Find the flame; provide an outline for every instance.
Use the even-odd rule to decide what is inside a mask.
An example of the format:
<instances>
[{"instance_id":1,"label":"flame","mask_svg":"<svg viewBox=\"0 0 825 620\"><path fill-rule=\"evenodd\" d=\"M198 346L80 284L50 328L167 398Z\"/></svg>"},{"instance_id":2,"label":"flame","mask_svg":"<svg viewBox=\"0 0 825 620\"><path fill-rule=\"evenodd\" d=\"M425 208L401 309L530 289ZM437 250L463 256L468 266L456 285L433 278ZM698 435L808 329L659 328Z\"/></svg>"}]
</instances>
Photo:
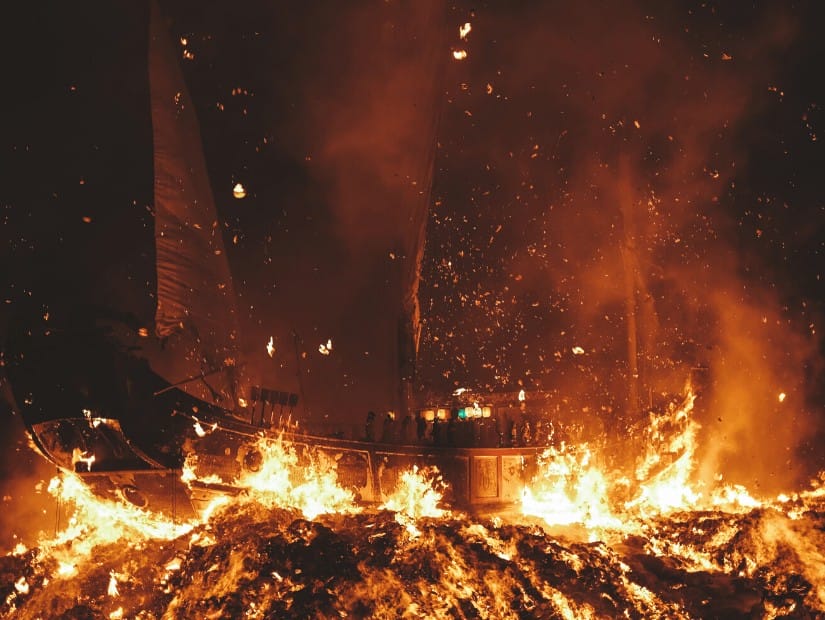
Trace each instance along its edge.
<instances>
[{"instance_id":1,"label":"flame","mask_svg":"<svg viewBox=\"0 0 825 620\"><path fill-rule=\"evenodd\" d=\"M310 520L322 514L360 512L361 508L355 504L354 493L339 486L337 479L337 468L333 458L323 453L308 451L300 455L297 447L284 441L280 438L274 439L261 438L243 454L243 459L255 463L254 471L247 468L236 480L223 480L216 473L206 477L198 477L197 457L193 454L187 456L181 479L188 484L196 480L202 483L229 484L243 489L245 493L240 502L256 502L267 507L277 506L297 510ZM232 502L228 497L219 496L201 517L205 519L215 510ZM254 454L256 458L247 458Z\"/></svg>"},{"instance_id":2,"label":"flame","mask_svg":"<svg viewBox=\"0 0 825 620\"><path fill-rule=\"evenodd\" d=\"M55 560L56 568L51 576L63 579L76 575L80 567L93 558L93 551L97 546L121 541L131 545L139 545L147 539L171 540L191 530L195 524L190 522L174 523L167 517L125 503L99 498L76 474L64 473L50 480L48 491L64 506L72 512L65 527L51 539L41 540L38 546L40 557L51 557ZM112 573L109 584L109 592L116 591L117 583L116 576Z\"/></svg>"},{"instance_id":3,"label":"flame","mask_svg":"<svg viewBox=\"0 0 825 620\"><path fill-rule=\"evenodd\" d=\"M273 357L275 352L274 341L274 337L271 336L266 346L266 349L269 356L271 358Z\"/></svg>"},{"instance_id":4,"label":"flame","mask_svg":"<svg viewBox=\"0 0 825 620\"><path fill-rule=\"evenodd\" d=\"M657 513L689 508L695 505L701 496L691 485L690 479L695 465L694 459L697 448L697 436L700 426L691 416L695 399L693 391L689 389L680 408L671 404L669 414L663 415L653 413L649 414L649 424L644 432L646 451L638 461L635 474L640 486L640 494L628 503L627 507Z\"/></svg>"},{"instance_id":5,"label":"flame","mask_svg":"<svg viewBox=\"0 0 825 620\"><path fill-rule=\"evenodd\" d=\"M321 354L324 355L328 355L331 353L332 347L332 342L329 338L326 344L320 344L318 349Z\"/></svg>"},{"instance_id":6,"label":"flame","mask_svg":"<svg viewBox=\"0 0 825 620\"><path fill-rule=\"evenodd\" d=\"M287 514L281 523L281 509L299 510L307 520L324 513L347 513L351 504L320 500L328 488L337 489L335 456L302 451L286 441L261 440L247 449L260 451L263 462L257 476L242 476L230 483L246 486L246 496L215 500L229 509L203 514L203 521L170 545L138 526L146 512L131 508L123 513L83 493L70 500L74 474L52 481L51 491L77 506L71 525L80 535L42 544L50 562L37 562L57 584L50 585L35 573L13 574L6 609L26 617L50 617L30 610L37 605L74 605L76 591L100 617L235 617L240 595L250 618L287 614L314 592L327 607L315 608L323 617L450 617L458 611L476 617L705 617L723 617L732 578L739 587L730 604L762 594L762 617L794 616L795 606L816 612L825 610L825 558L819 506L808 502L825 498L825 472L806 491L780 496L770 505L753 498L745 488L719 481L709 490L670 468L680 460L671 456L652 462L652 453L665 448L690 452L693 439L692 394L680 403L650 418L640 434L646 443L628 475L610 469L597 444L564 445L544 451L537 479L524 493L535 500L535 513L558 524L580 524L604 536L588 545L570 541L566 533L546 533L535 525L502 524L502 516L479 520L441 508L443 484L437 470L416 468L403 472L393 493L387 496L380 512L338 517L311 524ZM661 509L644 491L668 480L685 485L674 496L708 512L675 511L669 499ZM241 513L241 509L266 504L272 512ZM186 476L196 476L197 460L188 457ZM116 525L122 532L100 536L96 530ZM118 558L121 567L104 564L102 558ZM726 512L737 504L745 516ZM324 505L320 513L307 496ZM703 591L700 583L716 584Z\"/></svg>"},{"instance_id":7,"label":"flame","mask_svg":"<svg viewBox=\"0 0 825 620\"><path fill-rule=\"evenodd\" d=\"M460 39L464 40L471 31L472 30L472 26L470 22L467 22L459 27L459 33Z\"/></svg>"},{"instance_id":8,"label":"flame","mask_svg":"<svg viewBox=\"0 0 825 620\"><path fill-rule=\"evenodd\" d=\"M215 431L218 427L218 423L216 422L211 425L207 425L205 429L199 420L193 416L193 427L195 432L198 437L204 437L209 434ZM245 406L245 404L241 402L241 406Z\"/></svg>"},{"instance_id":9,"label":"flame","mask_svg":"<svg viewBox=\"0 0 825 620\"><path fill-rule=\"evenodd\" d=\"M72 465L75 469L79 463L85 463L85 467L86 471L91 471L92 465L96 460L94 453L89 453L80 449L79 447L75 447L72 452Z\"/></svg>"},{"instance_id":10,"label":"flame","mask_svg":"<svg viewBox=\"0 0 825 620\"><path fill-rule=\"evenodd\" d=\"M253 502L269 508L277 507L297 510L306 518L311 520L322 514L353 514L361 512L362 508L356 504L353 492L341 487L337 480L337 469L334 457L319 451L299 452L298 448L280 438L274 440L262 438L243 455L245 461L250 454L255 454L255 471L246 471L234 480L224 480L215 474L205 477L198 477L197 457L193 454L187 456L181 479L188 484L196 480L202 483L230 484L244 490L243 496L235 502L224 496L219 496L202 516L205 521L218 507ZM396 489L385 500L381 509L397 512L396 520L405 526L412 536L416 534L415 522L424 517L437 518L449 516L450 512L439 507L446 486L436 468L419 469L415 467L400 474Z\"/></svg>"},{"instance_id":11,"label":"flame","mask_svg":"<svg viewBox=\"0 0 825 620\"><path fill-rule=\"evenodd\" d=\"M16 591L22 594L29 594L30 587L24 575L18 579L14 584L14 587Z\"/></svg>"},{"instance_id":12,"label":"flame","mask_svg":"<svg viewBox=\"0 0 825 620\"><path fill-rule=\"evenodd\" d=\"M410 535L416 537L421 533L415 525L416 520L426 517L439 518L449 516L450 512L437 506L443 499L444 484L436 467L420 470L416 466L411 469L402 472L395 490L386 500L380 508L395 512L397 522L405 527Z\"/></svg>"},{"instance_id":13,"label":"flame","mask_svg":"<svg viewBox=\"0 0 825 620\"><path fill-rule=\"evenodd\" d=\"M622 523L612 512L607 502L609 484L607 479L600 469L593 464L593 452L586 443L574 450L563 446L559 449L549 448L539 458L539 472L530 487L524 489L522 496L522 514L540 516L548 525L568 525L577 523L594 530L611 527L618 528Z\"/></svg>"},{"instance_id":14,"label":"flame","mask_svg":"<svg viewBox=\"0 0 825 620\"><path fill-rule=\"evenodd\" d=\"M110 577L107 590L107 594L111 597L115 597L119 596L118 585L117 587L118 581L117 576L114 571L110 571Z\"/></svg>"},{"instance_id":15,"label":"flame","mask_svg":"<svg viewBox=\"0 0 825 620\"><path fill-rule=\"evenodd\" d=\"M723 510L727 512L745 512L766 505L763 501L753 497L747 489L739 485L722 484L719 476L715 486L709 489L695 478L699 425L692 416L696 395L688 386L680 404L672 403L665 412L650 412L646 426L640 434L645 446L637 458L632 478L618 471L608 471L603 464L605 459L586 443L574 447L563 445L559 448L549 448L538 458L538 473L522 494L522 514L541 517L548 525L582 525L589 531L591 540L604 533L605 529L638 533L648 520L678 511L697 510Z\"/></svg>"},{"instance_id":16,"label":"flame","mask_svg":"<svg viewBox=\"0 0 825 620\"><path fill-rule=\"evenodd\" d=\"M268 440L261 440L256 447L264 457L259 471L245 473L239 481L240 485L250 489L250 497L266 505L278 505L291 507L301 511L307 519L312 519L321 514L341 512L350 513L361 511L354 503L353 493L340 487L337 481L337 471L333 460L321 453L307 454L307 463L301 463L295 448L278 439L274 441Z\"/></svg>"},{"instance_id":17,"label":"flame","mask_svg":"<svg viewBox=\"0 0 825 620\"><path fill-rule=\"evenodd\" d=\"M466 59L468 55L466 50L462 49L455 49L457 50L453 50L452 54L454 59L458 60L462 60Z\"/></svg>"}]
</instances>

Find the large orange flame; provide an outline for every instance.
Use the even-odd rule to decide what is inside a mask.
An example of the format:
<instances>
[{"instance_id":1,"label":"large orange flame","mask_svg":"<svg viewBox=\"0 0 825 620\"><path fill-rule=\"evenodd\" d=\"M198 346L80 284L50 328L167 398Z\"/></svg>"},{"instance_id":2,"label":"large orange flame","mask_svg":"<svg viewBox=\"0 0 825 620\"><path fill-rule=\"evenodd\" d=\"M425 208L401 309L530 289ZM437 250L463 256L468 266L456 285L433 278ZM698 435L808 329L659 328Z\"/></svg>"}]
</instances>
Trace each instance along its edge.
<instances>
[{"instance_id":1,"label":"large orange flame","mask_svg":"<svg viewBox=\"0 0 825 620\"><path fill-rule=\"evenodd\" d=\"M442 500L444 484L437 470L433 467L422 471L416 467L401 473L395 491L389 496L380 508L396 512L396 521L405 526L410 535L416 536L420 533L415 525L415 521L424 517L437 518L449 516L450 512L438 506Z\"/></svg>"},{"instance_id":2,"label":"large orange flame","mask_svg":"<svg viewBox=\"0 0 825 620\"><path fill-rule=\"evenodd\" d=\"M757 500L743 486L721 484L721 475L712 487L696 479L699 425L692 416L696 395L688 385L681 403L673 403L663 412L650 412L647 425L640 434L643 444L631 477L618 470L610 471L604 464L607 460L604 455L598 454L587 444L547 449L539 459L539 472L522 494L522 512L526 515L538 516L551 525L582 525L590 531L592 539L605 529L637 531L643 521L680 510L715 509L730 511L746 511L763 505L763 501Z\"/></svg>"}]
</instances>

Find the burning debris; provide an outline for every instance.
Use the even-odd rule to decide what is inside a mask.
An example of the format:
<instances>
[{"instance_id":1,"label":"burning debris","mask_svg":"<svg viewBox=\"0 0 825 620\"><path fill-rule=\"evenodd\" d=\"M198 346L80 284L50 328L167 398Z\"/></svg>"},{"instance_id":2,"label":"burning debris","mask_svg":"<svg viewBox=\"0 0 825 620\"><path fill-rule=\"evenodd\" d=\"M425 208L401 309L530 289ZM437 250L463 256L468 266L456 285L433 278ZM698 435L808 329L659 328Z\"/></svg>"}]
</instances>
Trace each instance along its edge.
<instances>
[{"instance_id":1,"label":"burning debris","mask_svg":"<svg viewBox=\"0 0 825 620\"><path fill-rule=\"evenodd\" d=\"M413 469L399 474L395 490L379 505L357 506L351 491L341 487L337 461L321 454L300 454L283 441L262 440L243 456L247 471L237 480L199 479L196 459L187 465L185 481L242 487L242 494L218 496L197 520L177 524L162 516L94 496L76 476L64 474L49 485L60 505L75 508L63 531L30 550L20 546L0 561L3 616L172 617L469 617L492 618L547 617L803 617L825 613L825 476L806 491L769 500L755 500L745 489L718 485L709 490L694 480L696 422L692 421L693 394L689 392L681 404L650 418L632 474L607 468L607 455L597 446L564 444L543 454L532 482L524 490L520 503L494 516L470 515L443 505L445 485L437 471Z\"/></svg>"},{"instance_id":2,"label":"burning debris","mask_svg":"<svg viewBox=\"0 0 825 620\"><path fill-rule=\"evenodd\" d=\"M685 512L649 521L642 532L607 542L577 542L574 533L547 532L540 527L456 514L415 518L415 536L389 510L352 515L335 514L308 520L292 510L252 503L224 506L190 532L173 540L150 538L100 542L94 546L94 558L78 563L70 578L60 576L58 560L35 549L1 559L4 617L22 616L147 617L461 617L498 618L541 617L775 617L785 615L804 617L825 612L822 550L825 507L822 496L797 503L803 514L794 520L773 507L738 515L720 512Z\"/></svg>"}]
</instances>

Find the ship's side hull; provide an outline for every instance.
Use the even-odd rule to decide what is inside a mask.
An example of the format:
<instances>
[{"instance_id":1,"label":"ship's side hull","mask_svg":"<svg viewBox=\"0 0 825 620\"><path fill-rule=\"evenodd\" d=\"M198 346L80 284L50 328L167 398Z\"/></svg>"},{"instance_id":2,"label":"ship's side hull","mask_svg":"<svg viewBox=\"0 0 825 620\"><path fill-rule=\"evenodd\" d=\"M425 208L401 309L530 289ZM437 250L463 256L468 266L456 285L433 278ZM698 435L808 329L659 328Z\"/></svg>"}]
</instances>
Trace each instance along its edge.
<instances>
[{"instance_id":1,"label":"ship's side hull","mask_svg":"<svg viewBox=\"0 0 825 620\"><path fill-rule=\"evenodd\" d=\"M540 448L459 448L389 444L346 440L265 429L223 416L215 417L202 413L199 417L189 414L175 414L187 421L179 441L183 448L179 462L163 463L154 459L128 436L117 419L64 418L36 424L31 427L33 437L43 454L62 469L77 474L102 498L123 501L177 518L188 518L199 514L218 495L236 495L247 491L242 480L245 473L254 472L261 467L261 442L280 442L282 449L294 455L299 467L323 463L336 469L338 485L352 492L357 501L366 506L379 506L396 489L401 473L415 467L435 467L446 485L445 502L469 511L494 511L514 504L533 473ZM189 454L196 476L188 471L187 482L183 482L183 462Z\"/></svg>"},{"instance_id":2,"label":"ship's side hull","mask_svg":"<svg viewBox=\"0 0 825 620\"><path fill-rule=\"evenodd\" d=\"M186 443L194 447L198 465L202 470L198 474L217 473L223 481L239 479L245 471L257 466L259 459L256 455L260 440L280 441L285 449L292 450L300 459L324 462L335 463L339 485L352 491L358 501L367 504L380 504L396 489L401 473L415 467L436 467L446 485L445 498L450 504L467 509L486 509L512 504L518 500L524 487L535 471L537 455L544 449L540 447L489 448L470 448L438 447L427 445L403 445L349 440L264 429L232 420L199 420L201 432L212 424L217 425L202 437L192 438Z\"/></svg>"}]
</instances>

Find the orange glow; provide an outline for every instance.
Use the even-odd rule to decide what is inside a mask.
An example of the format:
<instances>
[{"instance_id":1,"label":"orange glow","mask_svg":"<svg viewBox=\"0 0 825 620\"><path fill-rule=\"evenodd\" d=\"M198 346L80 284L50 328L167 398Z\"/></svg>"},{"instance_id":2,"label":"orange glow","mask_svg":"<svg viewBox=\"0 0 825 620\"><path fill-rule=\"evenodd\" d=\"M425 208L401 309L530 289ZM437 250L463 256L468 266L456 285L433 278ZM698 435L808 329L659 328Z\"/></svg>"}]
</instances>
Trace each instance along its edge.
<instances>
[{"instance_id":1,"label":"orange glow","mask_svg":"<svg viewBox=\"0 0 825 620\"><path fill-rule=\"evenodd\" d=\"M199 476L197 456L188 455L182 480L188 484L195 480L208 484L228 484L244 489L246 493L242 502L256 502L268 507L277 506L298 510L309 520L321 514L338 513L355 513L362 509L355 504L353 493L338 486L335 460L321 452L299 455L297 448L279 439L275 440L262 438L238 458L244 458L253 452L257 453L255 468L248 468L235 480L225 480L214 474L207 476ZM230 503L228 498L222 498L221 505Z\"/></svg>"},{"instance_id":2,"label":"orange glow","mask_svg":"<svg viewBox=\"0 0 825 620\"><path fill-rule=\"evenodd\" d=\"M568 525L576 523L594 529L620 526L621 522L611 511L608 501L608 479L593 462L593 454L588 445L584 444L573 450L563 446L559 449L549 448L539 458L539 473L529 487L524 490L522 497L522 514L540 516L548 525Z\"/></svg>"},{"instance_id":3,"label":"orange glow","mask_svg":"<svg viewBox=\"0 0 825 620\"><path fill-rule=\"evenodd\" d=\"M414 523L419 519L425 517L438 518L449 516L449 511L442 509L438 506L442 499L442 491L444 484L436 468L421 470L415 467L402 473L395 491L385 501L381 508L395 512L397 522L405 527L411 536L418 536L420 532Z\"/></svg>"},{"instance_id":4,"label":"orange glow","mask_svg":"<svg viewBox=\"0 0 825 620\"><path fill-rule=\"evenodd\" d=\"M756 498L742 485L722 484L720 476L711 488L696 479L699 425L692 417L695 395L689 387L681 404L671 404L665 412L650 413L647 427L642 431L643 449L637 457L632 477L604 468L603 458L587 444L548 449L539 457L538 474L523 491L522 514L538 516L550 525L580 524L586 528L594 540L603 530L632 531L639 532L647 520L683 510L722 510L733 513L745 512L764 506L765 502Z\"/></svg>"},{"instance_id":5,"label":"orange glow","mask_svg":"<svg viewBox=\"0 0 825 620\"><path fill-rule=\"evenodd\" d=\"M175 523L168 518L119 501L100 499L76 474L64 473L50 480L48 491L72 512L66 526L51 539L44 539L39 542L39 552L43 557L48 556L55 560L54 578L67 578L76 574L79 567L92 558L96 546L121 541L129 545L139 545L147 539L171 540L189 531L194 527L194 523ZM109 593L117 589L117 578L112 575L109 584Z\"/></svg>"}]
</instances>

